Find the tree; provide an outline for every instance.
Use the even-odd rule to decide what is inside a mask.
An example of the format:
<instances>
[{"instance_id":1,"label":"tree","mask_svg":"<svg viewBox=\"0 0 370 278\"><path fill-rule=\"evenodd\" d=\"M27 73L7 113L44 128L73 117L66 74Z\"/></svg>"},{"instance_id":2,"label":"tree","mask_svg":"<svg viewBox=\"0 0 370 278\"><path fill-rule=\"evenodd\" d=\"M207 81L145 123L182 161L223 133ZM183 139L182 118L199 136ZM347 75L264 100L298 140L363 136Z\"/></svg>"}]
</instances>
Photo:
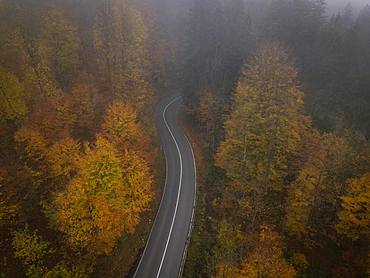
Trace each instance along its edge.
<instances>
[{"instance_id":1,"label":"tree","mask_svg":"<svg viewBox=\"0 0 370 278\"><path fill-rule=\"evenodd\" d=\"M34 109L30 114L25 122L24 127L36 131L42 136L49 146L53 144L53 143L69 136L72 128L75 123L76 119L76 115L72 113L70 104L65 99L61 97L55 98L51 97L53 98L49 98L43 102L38 104L38 109Z\"/></svg>"},{"instance_id":2,"label":"tree","mask_svg":"<svg viewBox=\"0 0 370 278\"><path fill-rule=\"evenodd\" d=\"M38 186L45 180L48 172L49 166L47 160L47 145L42 135L38 132L34 130L27 128L20 128L16 133L14 139L16 144L16 148L17 152L25 170L31 175L32 179L32 185Z\"/></svg>"},{"instance_id":3,"label":"tree","mask_svg":"<svg viewBox=\"0 0 370 278\"><path fill-rule=\"evenodd\" d=\"M288 278L297 276L294 268L285 259L283 253L283 244L279 235L268 226L261 226L259 241L254 249L244 262L241 269L235 277L240 278L253 278L264 277L271 278L275 277Z\"/></svg>"},{"instance_id":4,"label":"tree","mask_svg":"<svg viewBox=\"0 0 370 278\"><path fill-rule=\"evenodd\" d=\"M78 162L80 155L80 148L81 148L80 144L71 138L66 138L59 141L54 144L48 151L47 155L47 159L50 164L51 172L53 176L58 177L64 177L68 178L72 177L77 169Z\"/></svg>"},{"instance_id":5,"label":"tree","mask_svg":"<svg viewBox=\"0 0 370 278\"><path fill-rule=\"evenodd\" d=\"M56 251L52 249L51 250L49 242L43 241L39 235L37 230L30 232L28 226L26 226L23 231L19 231L15 232L13 237L12 244L15 251L15 257L21 260L23 264L27 267L27 277L39 277L43 274L46 269L43 264L43 259Z\"/></svg>"},{"instance_id":6,"label":"tree","mask_svg":"<svg viewBox=\"0 0 370 278\"><path fill-rule=\"evenodd\" d=\"M273 0L268 9L266 18L264 22L264 29L263 33L267 39L273 39L278 40L293 48L294 53L297 58L300 65L305 69L310 62L309 59L312 58L310 51L317 41L321 29L325 22L325 1L321 0Z\"/></svg>"},{"instance_id":7,"label":"tree","mask_svg":"<svg viewBox=\"0 0 370 278\"><path fill-rule=\"evenodd\" d=\"M66 88L73 78L75 73L80 68L79 47L80 43L77 30L69 20L64 16L63 12L55 8L51 8L43 20L43 30L40 36L39 49L41 58L42 58L50 69L56 80L62 88Z\"/></svg>"},{"instance_id":8,"label":"tree","mask_svg":"<svg viewBox=\"0 0 370 278\"><path fill-rule=\"evenodd\" d=\"M328 232L329 227L331 227L333 219L340 202L339 198L344 189L342 183L347 179L345 170L351 160L351 148L346 140L331 134L326 134L321 137L321 144L316 145L316 150L310 156L300 171L295 181L290 185L286 209L285 224L286 231L291 235L300 239L313 233L317 235Z\"/></svg>"},{"instance_id":9,"label":"tree","mask_svg":"<svg viewBox=\"0 0 370 278\"><path fill-rule=\"evenodd\" d=\"M10 204L8 194L6 194L7 183L8 177L6 171L1 168L0 169L0 228L5 230L5 227L9 224L10 224L12 217L14 216L18 209L16 205L14 205ZM2 247L2 244L0 240L0 247Z\"/></svg>"},{"instance_id":10,"label":"tree","mask_svg":"<svg viewBox=\"0 0 370 278\"><path fill-rule=\"evenodd\" d=\"M150 143L150 138L139 121L136 111L129 105L121 101L115 101L107 107L105 116L103 120L101 135L113 144L117 149L120 152L127 150L135 151L139 155L146 159L151 164L153 160L152 154L154 153Z\"/></svg>"},{"instance_id":11,"label":"tree","mask_svg":"<svg viewBox=\"0 0 370 278\"><path fill-rule=\"evenodd\" d=\"M217 134L219 134L218 130L221 128L222 107L221 100L217 98L214 94L210 93L201 96L199 102L198 108L196 112L198 116L200 122L202 126L206 133L207 139L208 144L212 151L215 152Z\"/></svg>"},{"instance_id":12,"label":"tree","mask_svg":"<svg viewBox=\"0 0 370 278\"><path fill-rule=\"evenodd\" d=\"M78 174L69 184L66 191L58 194L54 201L56 212L52 219L56 228L64 233L70 245L76 248L86 249L98 254L109 254L122 233L132 233L140 219L140 213L146 209L151 199L150 188L152 181L148 168L144 161L134 153L126 151L123 155L119 155L113 145L103 138L98 137L95 148L87 148L85 156L78 162Z\"/></svg>"},{"instance_id":13,"label":"tree","mask_svg":"<svg viewBox=\"0 0 370 278\"><path fill-rule=\"evenodd\" d=\"M336 229L339 234L342 234L353 240L357 240L361 238L369 239L370 233L370 174L368 173L363 176L359 178L350 180L348 184L348 193L341 197L342 202L341 205L341 209L338 213L338 222L336 225Z\"/></svg>"},{"instance_id":14,"label":"tree","mask_svg":"<svg viewBox=\"0 0 370 278\"><path fill-rule=\"evenodd\" d=\"M225 220L221 220L218 226L216 238L216 244L213 250L213 259L216 266L216 275L213 277L230 277L229 275L235 271L236 267L238 250L241 246L242 236L241 232L231 224Z\"/></svg>"},{"instance_id":15,"label":"tree","mask_svg":"<svg viewBox=\"0 0 370 278\"><path fill-rule=\"evenodd\" d=\"M200 96L209 90L216 94L221 99L228 100L238 78L244 61L248 56L254 46L254 36L252 35L251 21L247 13L244 2L239 0L229 1L222 1L198 0L193 2L186 35L187 44L184 50L183 58L185 61L183 72L183 86L187 104L194 106L198 106Z\"/></svg>"},{"instance_id":16,"label":"tree","mask_svg":"<svg viewBox=\"0 0 370 278\"><path fill-rule=\"evenodd\" d=\"M98 63L108 85L114 97L116 97L128 103L141 113L145 112L146 105L151 103L153 97L146 71L148 66L147 45L147 30L139 12L127 2L113 0L106 2L97 15L94 25L94 45L98 55Z\"/></svg>"},{"instance_id":17,"label":"tree","mask_svg":"<svg viewBox=\"0 0 370 278\"><path fill-rule=\"evenodd\" d=\"M75 117L73 125L73 134L77 134L79 138L86 138L92 137L93 133L95 129L95 124L94 120L96 115L94 109L95 107L94 88L89 87L84 77L80 77L76 83L73 86L70 93L67 97L66 102L69 104L71 112Z\"/></svg>"},{"instance_id":18,"label":"tree","mask_svg":"<svg viewBox=\"0 0 370 278\"><path fill-rule=\"evenodd\" d=\"M127 24L129 28L127 36L129 38L126 42L126 55L124 63L126 68L124 69L126 87L124 88L125 94L123 99L130 103L140 112L145 112L153 100L153 94L149 79L150 73L146 71L150 66L147 47L148 47L148 30L144 22L140 13L137 9L129 7L127 16L128 20Z\"/></svg>"},{"instance_id":19,"label":"tree","mask_svg":"<svg viewBox=\"0 0 370 278\"><path fill-rule=\"evenodd\" d=\"M267 197L269 193L281 191L284 187L284 180L287 175L287 162L288 156L294 153L300 140L300 130L306 123L303 111L303 93L297 88L296 70L289 62L287 52L275 43L269 47L264 47L259 50L250 66L245 68L244 72L239 81L234 99L230 117L225 122L225 140L221 143L216 156L216 165L225 170L226 175L236 189L236 197L241 205L244 206L242 210L250 217L252 223L258 218L269 216L265 205L271 208L272 203L268 204Z\"/></svg>"},{"instance_id":20,"label":"tree","mask_svg":"<svg viewBox=\"0 0 370 278\"><path fill-rule=\"evenodd\" d=\"M141 131L138 125L137 120L137 114L130 105L124 104L126 103L120 101L116 101L109 105L106 112L102 125L102 135L116 146L118 150L122 150L126 149L135 148L141 139Z\"/></svg>"},{"instance_id":21,"label":"tree","mask_svg":"<svg viewBox=\"0 0 370 278\"><path fill-rule=\"evenodd\" d=\"M59 277L78 278L87 277L89 270L85 268L83 264L75 261L72 267L67 264L63 261L59 262L54 266L49 269L47 260L56 253L57 250L51 248L50 243L43 240L39 234L38 230L30 231L27 225L23 230L14 232L12 241L12 245L15 251L14 256L21 261L27 270L26 273L27 277L44 277L48 278Z\"/></svg>"},{"instance_id":22,"label":"tree","mask_svg":"<svg viewBox=\"0 0 370 278\"><path fill-rule=\"evenodd\" d=\"M8 121L21 120L24 118L27 112L26 101L23 88L16 76L12 74L7 72L2 68L0 66L0 123L4 123Z\"/></svg>"}]
</instances>

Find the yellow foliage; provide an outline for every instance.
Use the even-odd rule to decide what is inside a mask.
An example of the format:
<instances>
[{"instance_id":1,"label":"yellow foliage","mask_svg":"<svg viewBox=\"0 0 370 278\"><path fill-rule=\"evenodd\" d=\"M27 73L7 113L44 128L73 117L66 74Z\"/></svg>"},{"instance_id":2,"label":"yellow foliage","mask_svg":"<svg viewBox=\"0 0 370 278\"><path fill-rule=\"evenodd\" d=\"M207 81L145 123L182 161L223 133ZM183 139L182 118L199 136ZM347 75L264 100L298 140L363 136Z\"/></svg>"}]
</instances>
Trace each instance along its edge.
<instances>
[{"instance_id":1,"label":"yellow foliage","mask_svg":"<svg viewBox=\"0 0 370 278\"><path fill-rule=\"evenodd\" d=\"M51 171L54 176L62 176L71 177L74 171L76 171L79 157L80 155L80 144L71 138L66 138L54 144L49 150L47 155L50 165Z\"/></svg>"},{"instance_id":2,"label":"yellow foliage","mask_svg":"<svg viewBox=\"0 0 370 278\"><path fill-rule=\"evenodd\" d=\"M15 137L16 149L25 168L30 173L33 178L32 182L36 187L43 180L45 175L48 171L49 166L47 162L47 145L42 135L38 132L34 130L27 128L21 128L16 132Z\"/></svg>"},{"instance_id":3,"label":"yellow foliage","mask_svg":"<svg viewBox=\"0 0 370 278\"><path fill-rule=\"evenodd\" d=\"M256 56L253 63L244 71L237 88L230 118L225 123L226 137L219 147L215 163L226 171L227 176L233 180L249 186L252 190L259 191L267 187L274 190L281 190L287 170L287 155L294 151L300 139L298 130L303 122L303 93L299 91L296 82L296 69L289 63L286 51L276 45L269 47L262 48Z\"/></svg>"},{"instance_id":4,"label":"yellow foliage","mask_svg":"<svg viewBox=\"0 0 370 278\"><path fill-rule=\"evenodd\" d=\"M308 261L307 260L305 255L301 253L294 253L292 259L292 263L297 270L302 273L305 273L309 265Z\"/></svg>"},{"instance_id":5,"label":"yellow foliage","mask_svg":"<svg viewBox=\"0 0 370 278\"><path fill-rule=\"evenodd\" d=\"M343 234L350 238L354 240L361 238L369 239L370 235L370 173L366 173L363 177L355 179L350 180L348 186L348 194L342 197L342 208L338 215L339 220L336 226L337 233Z\"/></svg>"},{"instance_id":6,"label":"yellow foliage","mask_svg":"<svg viewBox=\"0 0 370 278\"><path fill-rule=\"evenodd\" d=\"M302 235L307 233L311 209L312 209L312 204L314 200L317 187L322 182L320 174L320 169L312 165L306 164L300 172L298 178L291 184L291 188L289 192L288 199L288 206L287 206L285 226L286 229L290 235L296 235L299 239Z\"/></svg>"},{"instance_id":7,"label":"yellow foliage","mask_svg":"<svg viewBox=\"0 0 370 278\"><path fill-rule=\"evenodd\" d=\"M6 71L0 66L0 123L12 120L22 120L26 114L27 110L24 92L23 88L16 76Z\"/></svg>"},{"instance_id":8,"label":"yellow foliage","mask_svg":"<svg viewBox=\"0 0 370 278\"><path fill-rule=\"evenodd\" d=\"M151 190L152 178L145 162L134 153L126 151L123 155L119 154L112 144L105 139L98 137L95 148L87 148L86 153L78 163L78 174L69 184L66 192L58 194L55 200L56 210L54 221L57 228L66 234L69 243L74 247L85 248L99 254L104 253L109 254L123 232L133 232L140 219L140 213L146 209L151 199Z\"/></svg>"},{"instance_id":9,"label":"yellow foliage","mask_svg":"<svg viewBox=\"0 0 370 278\"><path fill-rule=\"evenodd\" d=\"M120 150L131 148L137 144L140 140L140 130L137 123L137 116L135 111L128 105L120 101L116 101L111 104L107 109L105 117L103 121L102 128L102 134L105 138L111 142Z\"/></svg>"},{"instance_id":10,"label":"yellow foliage","mask_svg":"<svg viewBox=\"0 0 370 278\"><path fill-rule=\"evenodd\" d=\"M312 227L312 220L318 215L312 216L320 210L328 212L337 206L338 197L342 189L341 184L341 177L345 171L346 165L351 149L346 140L331 134L325 134L321 136L321 142L315 146L315 150L309 156L299 173L296 179L289 187L285 221L285 230L291 235L300 238L307 235L311 228L319 228L317 227ZM327 205L324 210L323 204Z\"/></svg>"},{"instance_id":11,"label":"yellow foliage","mask_svg":"<svg viewBox=\"0 0 370 278\"><path fill-rule=\"evenodd\" d=\"M216 266L216 272L213 276L212 274L212 278L234 278L238 277L238 270L234 265L230 263L222 262Z\"/></svg>"},{"instance_id":12,"label":"yellow foliage","mask_svg":"<svg viewBox=\"0 0 370 278\"><path fill-rule=\"evenodd\" d=\"M280 236L269 227L267 226L262 226L260 233L260 238L255 249L252 252L245 261L241 269L235 277L240 278L257 278L261 277L272 278L291 278L297 276L295 269L284 259L283 252L283 245Z\"/></svg>"}]
</instances>

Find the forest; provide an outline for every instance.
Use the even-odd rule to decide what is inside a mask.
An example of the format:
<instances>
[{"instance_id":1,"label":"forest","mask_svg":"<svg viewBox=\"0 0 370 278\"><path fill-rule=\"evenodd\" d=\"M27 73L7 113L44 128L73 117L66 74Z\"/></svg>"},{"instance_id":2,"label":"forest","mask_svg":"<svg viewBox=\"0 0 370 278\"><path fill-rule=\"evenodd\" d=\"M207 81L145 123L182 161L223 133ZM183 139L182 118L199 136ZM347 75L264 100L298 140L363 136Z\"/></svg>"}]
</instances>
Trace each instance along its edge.
<instances>
[{"instance_id":1,"label":"forest","mask_svg":"<svg viewBox=\"0 0 370 278\"><path fill-rule=\"evenodd\" d=\"M161 196L165 172L160 143L154 120L156 103L168 95L182 94L183 103L178 120L195 146L198 187L194 226L182 277L253 278L268 277L369 277L370 267L370 5L354 3L332 6L333 0L0 0L0 277L132 277L149 233Z\"/></svg>"},{"instance_id":2,"label":"forest","mask_svg":"<svg viewBox=\"0 0 370 278\"><path fill-rule=\"evenodd\" d=\"M358 14L349 5L329 16L325 1L313 0L237 1L204 1L195 1L193 11L190 15L187 44L184 50L184 68L183 85L189 117L201 146L202 161L196 223L186 267L186 277L367 277L370 273L369 245L370 227L370 143L370 5L365 6Z\"/></svg>"},{"instance_id":3,"label":"forest","mask_svg":"<svg viewBox=\"0 0 370 278\"><path fill-rule=\"evenodd\" d=\"M138 227L146 212L150 210L155 193L155 182L160 171L153 158L158 152L156 135L152 118L156 96L154 92L164 86L167 59L162 53L171 51L168 43L160 37L159 30L148 30L148 25L161 26L155 9L149 2L103 1L78 1L8 0L0 2L0 155L0 222L1 228L0 255L0 277L75 277L100 276L99 272L112 267L114 259L123 252L127 261L118 271L129 272L139 249Z\"/></svg>"}]
</instances>

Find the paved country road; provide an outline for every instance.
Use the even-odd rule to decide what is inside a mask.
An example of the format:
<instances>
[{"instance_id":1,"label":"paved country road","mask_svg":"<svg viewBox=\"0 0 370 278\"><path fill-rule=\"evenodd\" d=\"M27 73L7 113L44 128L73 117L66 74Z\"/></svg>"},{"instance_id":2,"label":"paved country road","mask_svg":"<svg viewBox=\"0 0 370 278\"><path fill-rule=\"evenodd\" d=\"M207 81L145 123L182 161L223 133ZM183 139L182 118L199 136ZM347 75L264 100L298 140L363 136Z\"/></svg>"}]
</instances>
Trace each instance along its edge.
<instances>
[{"instance_id":1,"label":"paved country road","mask_svg":"<svg viewBox=\"0 0 370 278\"><path fill-rule=\"evenodd\" d=\"M196 167L193 152L190 144L183 132L177 123L177 113L181 104L181 97L173 97L162 101L158 105L156 115L156 122L166 159L166 180L161 203L149 237L136 271L134 275L135 278L156 278L160 277L167 278L174 278L178 277L181 271L185 251L193 216L196 191Z\"/></svg>"}]
</instances>

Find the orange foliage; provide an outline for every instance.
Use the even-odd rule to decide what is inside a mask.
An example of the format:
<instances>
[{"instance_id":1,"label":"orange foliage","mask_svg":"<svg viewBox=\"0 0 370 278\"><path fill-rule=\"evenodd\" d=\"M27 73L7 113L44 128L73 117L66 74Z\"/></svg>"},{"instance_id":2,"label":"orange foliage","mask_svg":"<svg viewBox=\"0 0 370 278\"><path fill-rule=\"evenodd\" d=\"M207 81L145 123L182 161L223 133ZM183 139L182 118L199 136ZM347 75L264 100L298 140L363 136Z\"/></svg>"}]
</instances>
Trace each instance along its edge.
<instances>
[{"instance_id":1,"label":"orange foliage","mask_svg":"<svg viewBox=\"0 0 370 278\"><path fill-rule=\"evenodd\" d=\"M245 261L240 272L236 277L241 278L256 278L260 277L273 278L279 277L280 278L287 278L296 277L296 272L292 266L284 259L283 252L283 245L280 236L269 227L267 226L262 226L260 232L260 237L256 247Z\"/></svg>"},{"instance_id":2,"label":"orange foliage","mask_svg":"<svg viewBox=\"0 0 370 278\"><path fill-rule=\"evenodd\" d=\"M78 162L78 174L69 184L66 191L58 194L55 200L56 213L53 217L53 221L57 228L65 234L70 245L79 248L85 248L99 254L103 253L107 254L111 252L118 238L125 232L132 233L140 220L140 213L146 209L151 199L151 190L152 178L145 162L134 153L125 151L123 155L119 154L112 143L98 136L95 149L87 147L86 153Z\"/></svg>"}]
</instances>

